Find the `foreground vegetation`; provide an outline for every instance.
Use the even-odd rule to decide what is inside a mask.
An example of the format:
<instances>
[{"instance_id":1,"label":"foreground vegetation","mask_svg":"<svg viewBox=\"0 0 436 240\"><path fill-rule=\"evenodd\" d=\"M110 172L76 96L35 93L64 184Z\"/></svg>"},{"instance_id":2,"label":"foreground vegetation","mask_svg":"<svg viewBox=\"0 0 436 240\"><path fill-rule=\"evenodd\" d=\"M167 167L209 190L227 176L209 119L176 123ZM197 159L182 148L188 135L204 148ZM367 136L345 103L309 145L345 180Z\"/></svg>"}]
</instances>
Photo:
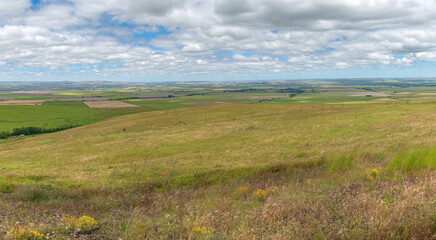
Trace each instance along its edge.
<instances>
[{"instance_id":1,"label":"foreground vegetation","mask_svg":"<svg viewBox=\"0 0 436 240\"><path fill-rule=\"evenodd\" d=\"M0 207L1 219L0 234L4 236L12 229L34 230L49 239L255 239L434 239L436 232L436 164L435 160L436 142L434 135L436 110L433 103L323 104L239 104L206 106L139 113L112 118L86 126L1 144L0 149ZM71 215L73 220L85 215L95 220L92 230L84 232L64 225Z\"/></svg>"}]
</instances>

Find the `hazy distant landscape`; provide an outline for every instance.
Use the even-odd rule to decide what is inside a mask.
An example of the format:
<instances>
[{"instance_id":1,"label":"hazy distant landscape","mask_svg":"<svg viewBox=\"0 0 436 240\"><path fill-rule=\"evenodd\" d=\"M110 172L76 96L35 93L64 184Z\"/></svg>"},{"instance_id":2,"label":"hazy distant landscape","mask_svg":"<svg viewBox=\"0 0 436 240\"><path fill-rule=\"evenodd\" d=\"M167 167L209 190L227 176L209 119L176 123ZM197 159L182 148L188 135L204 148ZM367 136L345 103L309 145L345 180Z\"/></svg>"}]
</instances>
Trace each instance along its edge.
<instances>
[{"instance_id":1,"label":"hazy distant landscape","mask_svg":"<svg viewBox=\"0 0 436 240\"><path fill-rule=\"evenodd\" d=\"M1 83L0 130L4 137L0 141L0 192L1 232L5 233L18 224L25 229L33 229L49 239L138 239L243 239L262 238L285 239L410 239L432 239L435 233L436 153L434 133L435 118L436 81L426 79L343 79L337 80L238 82L194 82L155 84L118 84L107 82L73 83L20 83L7 83ZM72 220L68 217L88 216L97 222L85 232L77 228L80 220ZM24 135L13 134L28 129L41 129Z\"/></svg>"}]
</instances>

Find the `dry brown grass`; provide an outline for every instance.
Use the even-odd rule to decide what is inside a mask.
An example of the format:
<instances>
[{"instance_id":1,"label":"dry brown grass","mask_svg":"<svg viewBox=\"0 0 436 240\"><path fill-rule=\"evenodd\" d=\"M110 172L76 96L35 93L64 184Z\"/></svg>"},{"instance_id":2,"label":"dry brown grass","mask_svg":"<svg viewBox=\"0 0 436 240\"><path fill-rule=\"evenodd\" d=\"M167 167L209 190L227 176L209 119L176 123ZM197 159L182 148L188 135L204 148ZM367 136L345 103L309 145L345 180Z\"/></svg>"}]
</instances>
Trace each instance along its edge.
<instances>
[{"instance_id":1,"label":"dry brown grass","mask_svg":"<svg viewBox=\"0 0 436 240\"><path fill-rule=\"evenodd\" d=\"M197 102L185 103L189 105L200 106L206 106L213 105L230 104L240 104L253 103L253 101L241 101L237 102Z\"/></svg>"},{"instance_id":2,"label":"dry brown grass","mask_svg":"<svg viewBox=\"0 0 436 240\"><path fill-rule=\"evenodd\" d=\"M116 108L133 107L139 107L139 106L127 103L120 101L86 101L88 102L83 102L87 105L92 108Z\"/></svg>"},{"instance_id":3,"label":"dry brown grass","mask_svg":"<svg viewBox=\"0 0 436 240\"><path fill-rule=\"evenodd\" d=\"M60 219L66 215L80 215L85 213L97 219L102 226L100 230L89 236L68 235L72 238L83 239L179 239L193 239L192 229L197 226L209 228L216 239L435 239L436 235L431 229L432 219L435 215L436 173L431 171L424 171L417 177L398 179L383 179L371 182L362 179L344 185L324 184L319 177L325 174L316 170L309 170L285 177L275 174L240 182L237 181L227 185L213 188L177 189L165 192L153 192L149 186L142 185L122 190L71 190L68 196L59 195L59 199L42 205L34 202L16 201L21 195L13 194L9 196L2 195L0 203L1 221L0 232L4 232L9 227L19 221L21 225L32 227L44 233L53 232L52 239L65 235L56 230L60 225ZM249 191L270 186L279 186L275 192L268 195L266 201L259 202L250 196L234 195L235 189L241 185L248 186Z\"/></svg>"},{"instance_id":4,"label":"dry brown grass","mask_svg":"<svg viewBox=\"0 0 436 240\"><path fill-rule=\"evenodd\" d=\"M53 93L50 91L13 91L12 94L17 95L50 95Z\"/></svg>"},{"instance_id":5,"label":"dry brown grass","mask_svg":"<svg viewBox=\"0 0 436 240\"><path fill-rule=\"evenodd\" d=\"M400 100L388 98L381 98L379 99L375 99L372 101L377 101L392 102L396 102Z\"/></svg>"},{"instance_id":6,"label":"dry brown grass","mask_svg":"<svg viewBox=\"0 0 436 240\"><path fill-rule=\"evenodd\" d=\"M0 101L0 105L41 105L46 100L8 100L6 101Z\"/></svg>"},{"instance_id":7,"label":"dry brown grass","mask_svg":"<svg viewBox=\"0 0 436 240\"><path fill-rule=\"evenodd\" d=\"M367 96L365 95L377 96L381 97L386 96L391 96L391 94L390 93L382 92L355 92L349 96Z\"/></svg>"}]
</instances>

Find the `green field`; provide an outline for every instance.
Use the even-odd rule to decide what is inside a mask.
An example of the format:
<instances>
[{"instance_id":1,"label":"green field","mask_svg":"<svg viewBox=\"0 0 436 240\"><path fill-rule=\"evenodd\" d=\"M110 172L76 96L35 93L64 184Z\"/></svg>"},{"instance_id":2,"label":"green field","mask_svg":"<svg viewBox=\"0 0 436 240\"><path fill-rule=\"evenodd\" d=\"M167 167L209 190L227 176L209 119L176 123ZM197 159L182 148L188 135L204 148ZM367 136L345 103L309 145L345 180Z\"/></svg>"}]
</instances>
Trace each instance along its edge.
<instances>
[{"instance_id":1,"label":"green field","mask_svg":"<svg viewBox=\"0 0 436 240\"><path fill-rule=\"evenodd\" d=\"M104 115L88 107L84 104L80 102L67 102L63 103L48 103L38 106L20 106L8 105L4 106L0 105L0 129L3 131L9 131L17 127L29 127L31 126L49 128L57 127L63 125L67 125L71 124L76 125L81 125L102 120L104 119Z\"/></svg>"},{"instance_id":2,"label":"green field","mask_svg":"<svg viewBox=\"0 0 436 240\"><path fill-rule=\"evenodd\" d=\"M144 111L149 111L152 109L144 108L125 109L121 108L111 109L98 109L90 108L82 102L55 102L53 103L45 103L41 105L22 106L20 105L0 105L0 131L9 131L14 128L27 127L54 128L67 125L83 125L103 120L109 117Z\"/></svg>"}]
</instances>

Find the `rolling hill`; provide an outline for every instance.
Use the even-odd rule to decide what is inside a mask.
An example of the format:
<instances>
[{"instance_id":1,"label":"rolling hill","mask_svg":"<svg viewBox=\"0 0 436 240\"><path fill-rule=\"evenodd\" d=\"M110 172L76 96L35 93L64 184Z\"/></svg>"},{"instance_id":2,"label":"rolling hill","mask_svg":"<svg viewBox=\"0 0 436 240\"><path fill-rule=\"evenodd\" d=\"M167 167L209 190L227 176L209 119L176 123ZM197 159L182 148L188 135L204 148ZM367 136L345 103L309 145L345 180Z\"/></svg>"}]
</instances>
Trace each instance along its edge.
<instances>
[{"instance_id":1,"label":"rolling hill","mask_svg":"<svg viewBox=\"0 0 436 240\"><path fill-rule=\"evenodd\" d=\"M94 238L132 238L215 239L229 238L238 239L266 238L295 239L337 239L353 236L359 239L414 238L433 238L435 223L436 156L434 135L436 110L431 103L379 103L373 104L322 105L248 104L219 105L132 114L108 119L101 122L59 132L32 137L0 145L0 191L0 211L5 209L3 231L18 221L25 226L38 223L38 231L57 237L90 237L86 235L75 236L62 230L62 217L69 215L91 215L99 221L100 228L90 236ZM20 209L21 214L10 213L10 207Z\"/></svg>"}]
</instances>

